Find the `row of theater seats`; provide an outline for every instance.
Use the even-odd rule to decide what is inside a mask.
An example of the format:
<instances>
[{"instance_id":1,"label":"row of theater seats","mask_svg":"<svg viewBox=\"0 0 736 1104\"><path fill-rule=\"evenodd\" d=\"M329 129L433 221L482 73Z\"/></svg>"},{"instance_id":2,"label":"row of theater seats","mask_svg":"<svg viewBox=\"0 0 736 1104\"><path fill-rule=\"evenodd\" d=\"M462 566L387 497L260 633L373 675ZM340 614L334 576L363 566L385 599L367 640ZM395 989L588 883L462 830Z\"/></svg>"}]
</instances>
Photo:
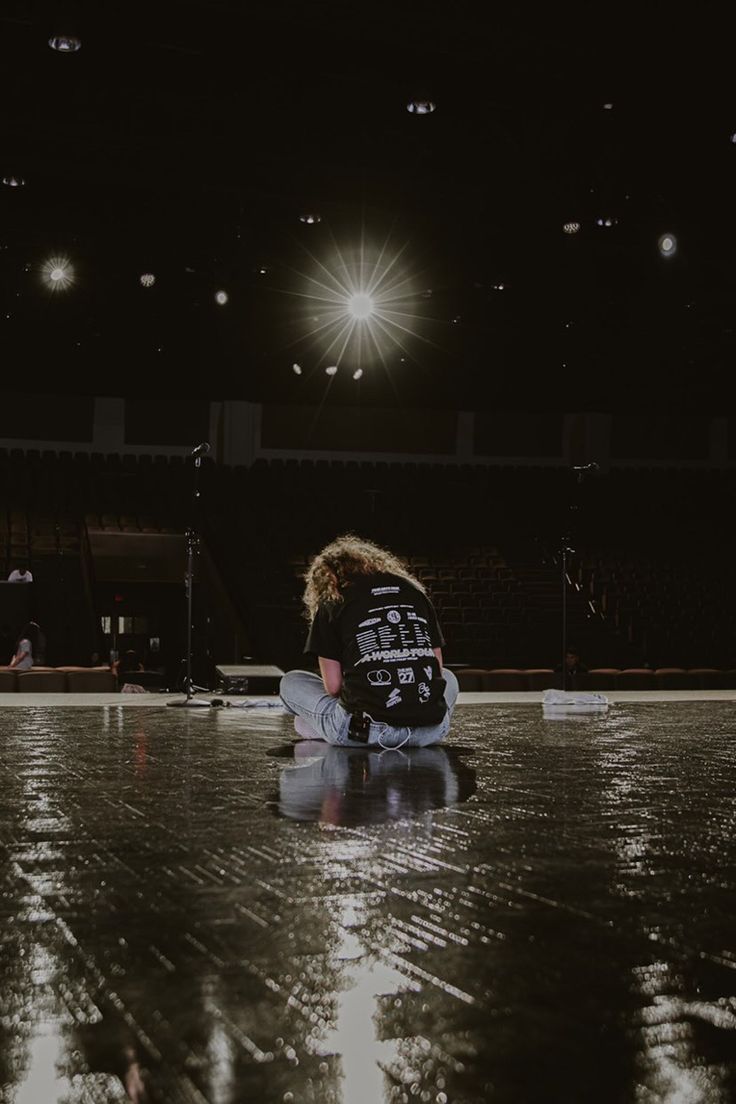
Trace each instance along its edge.
<instances>
[{"instance_id":1,"label":"row of theater seats","mask_svg":"<svg viewBox=\"0 0 736 1104\"><path fill-rule=\"evenodd\" d=\"M106 693L117 692L124 683L130 683L151 691L161 689L165 677L158 671L129 672L119 678L107 666L95 667L68 666L52 667L35 667L28 671L19 672L4 665L0 669L0 692L39 693Z\"/></svg>"},{"instance_id":2,"label":"row of theater seats","mask_svg":"<svg viewBox=\"0 0 736 1104\"><path fill-rule=\"evenodd\" d=\"M36 667L28 671L19 671L5 667L0 667L0 692L41 693L109 693L118 691L118 679L109 667L89 668L67 666L69 667Z\"/></svg>"},{"instance_id":3,"label":"row of theater seats","mask_svg":"<svg viewBox=\"0 0 736 1104\"><path fill-rule=\"evenodd\" d=\"M588 672L568 677L566 689L586 691L640 690L671 690L736 689L736 670L721 670L714 668L693 668L689 669L668 667L656 669L642 668L605 668L593 669ZM455 668L461 691L536 691L562 687L562 674L546 668L517 669L513 668L489 668Z\"/></svg>"}]
</instances>

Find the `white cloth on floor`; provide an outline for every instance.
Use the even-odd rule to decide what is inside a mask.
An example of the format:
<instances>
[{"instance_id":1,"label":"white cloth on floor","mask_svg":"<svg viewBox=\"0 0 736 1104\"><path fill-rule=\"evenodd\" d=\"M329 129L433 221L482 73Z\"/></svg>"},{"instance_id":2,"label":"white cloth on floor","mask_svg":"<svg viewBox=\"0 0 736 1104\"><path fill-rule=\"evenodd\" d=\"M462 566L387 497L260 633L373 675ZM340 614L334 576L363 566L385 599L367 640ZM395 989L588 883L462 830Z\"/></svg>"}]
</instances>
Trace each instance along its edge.
<instances>
[{"instance_id":1,"label":"white cloth on floor","mask_svg":"<svg viewBox=\"0 0 736 1104\"><path fill-rule=\"evenodd\" d=\"M609 703L605 695L593 692L564 691L553 689L548 689L542 694L543 712L558 713L588 713L603 712L608 709Z\"/></svg>"}]
</instances>

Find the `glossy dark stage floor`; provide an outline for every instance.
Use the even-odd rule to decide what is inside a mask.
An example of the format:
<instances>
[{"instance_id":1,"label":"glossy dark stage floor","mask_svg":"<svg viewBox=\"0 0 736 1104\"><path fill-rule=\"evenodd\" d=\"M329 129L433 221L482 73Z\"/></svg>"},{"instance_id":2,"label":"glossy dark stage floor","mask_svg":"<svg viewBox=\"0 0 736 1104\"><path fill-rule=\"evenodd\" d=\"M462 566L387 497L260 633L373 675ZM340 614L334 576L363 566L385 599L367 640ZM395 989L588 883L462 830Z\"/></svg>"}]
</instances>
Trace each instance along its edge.
<instances>
[{"instance_id":1,"label":"glossy dark stage floor","mask_svg":"<svg viewBox=\"0 0 736 1104\"><path fill-rule=\"evenodd\" d=\"M0 1100L5 1104L134 1101L231 1103L248 1101L377 1104L382 1101L691 1104L736 1100L736 780L732 702L615 703L607 715L544 721L539 704L460 707L448 747L421 751L372 753L293 745L289 718L273 712L57 707L0 708L2 889Z\"/></svg>"}]
</instances>

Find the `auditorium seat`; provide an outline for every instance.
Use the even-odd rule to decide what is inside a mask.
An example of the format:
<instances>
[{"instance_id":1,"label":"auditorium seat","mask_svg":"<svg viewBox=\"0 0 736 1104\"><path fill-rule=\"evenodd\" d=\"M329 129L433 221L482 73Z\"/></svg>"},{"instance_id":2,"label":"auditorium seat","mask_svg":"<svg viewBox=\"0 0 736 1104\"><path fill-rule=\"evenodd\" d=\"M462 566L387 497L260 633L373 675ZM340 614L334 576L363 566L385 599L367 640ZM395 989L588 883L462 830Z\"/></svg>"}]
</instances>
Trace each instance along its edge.
<instances>
[{"instance_id":1,"label":"auditorium seat","mask_svg":"<svg viewBox=\"0 0 736 1104\"><path fill-rule=\"evenodd\" d=\"M616 689L617 685L617 678L620 673L619 668L596 668L575 676L575 689L595 692L598 691L611 691Z\"/></svg>"},{"instance_id":2,"label":"auditorium seat","mask_svg":"<svg viewBox=\"0 0 736 1104\"><path fill-rule=\"evenodd\" d=\"M553 688L560 688L562 684L561 673L555 673L552 668L532 668L523 671L525 689L532 691L538 691Z\"/></svg>"},{"instance_id":3,"label":"auditorium seat","mask_svg":"<svg viewBox=\"0 0 736 1104\"><path fill-rule=\"evenodd\" d=\"M523 670L512 668L496 668L486 672L482 681L484 691L522 691L526 690L524 674Z\"/></svg>"},{"instance_id":4,"label":"auditorium seat","mask_svg":"<svg viewBox=\"0 0 736 1104\"><path fill-rule=\"evenodd\" d=\"M17 674L15 670L7 667L0 667L0 693L15 692L17 689Z\"/></svg>"},{"instance_id":5,"label":"auditorium seat","mask_svg":"<svg viewBox=\"0 0 736 1104\"><path fill-rule=\"evenodd\" d=\"M468 667L466 668L456 668L454 672L458 680L459 686L461 691L481 691L484 689L483 684L483 678L486 673L485 668L476 668Z\"/></svg>"},{"instance_id":6,"label":"auditorium seat","mask_svg":"<svg viewBox=\"0 0 736 1104\"><path fill-rule=\"evenodd\" d=\"M35 668L29 671L19 672L17 676L17 688L20 693L38 692L43 693L66 693L66 674L62 671L58 671L52 668Z\"/></svg>"},{"instance_id":7,"label":"auditorium seat","mask_svg":"<svg viewBox=\"0 0 736 1104\"><path fill-rule=\"evenodd\" d=\"M657 683L654 671L646 668L627 668L620 671L617 680L617 690L652 690L657 689Z\"/></svg>"},{"instance_id":8,"label":"auditorium seat","mask_svg":"<svg viewBox=\"0 0 736 1104\"><path fill-rule=\"evenodd\" d=\"M69 666L55 669L65 674L67 691L71 693L110 693L117 691L117 681L113 672L108 668L89 668Z\"/></svg>"},{"instance_id":9,"label":"auditorium seat","mask_svg":"<svg viewBox=\"0 0 736 1104\"><path fill-rule=\"evenodd\" d=\"M702 667L689 669L688 673L693 681L693 685L700 689L718 689L725 688L729 673L713 668Z\"/></svg>"},{"instance_id":10,"label":"auditorium seat","mask_svg":"<svg viewBox=\"0 0 736 1104\"><path fill-rule=\"evenodd\" d=\"M685 669L674 667L663 667L655 670L656 680L658 689L671 690L682 690L697 687L697 683L695 679L691 677Z\"/></svg>"}]
</instances>

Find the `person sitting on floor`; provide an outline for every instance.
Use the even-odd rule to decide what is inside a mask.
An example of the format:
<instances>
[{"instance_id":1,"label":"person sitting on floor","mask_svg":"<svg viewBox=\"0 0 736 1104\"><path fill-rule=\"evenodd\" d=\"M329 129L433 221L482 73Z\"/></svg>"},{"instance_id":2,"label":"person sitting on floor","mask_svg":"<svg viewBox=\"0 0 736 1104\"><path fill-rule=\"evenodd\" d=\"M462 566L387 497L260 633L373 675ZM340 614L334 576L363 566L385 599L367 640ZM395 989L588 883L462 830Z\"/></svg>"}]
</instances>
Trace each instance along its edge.
<instances>
[{"instance_id":1,"label":"person sitting on floor","mask_svg":"<svg viewBox=\"0 0 736 1104\"><path fill-rule=\"evenodd\" d=\"M128 681L128 676L143 671L144 667L135 649L127 649L122 656L111 665L111 669L117 676L121 691L127 693L146 693L145 688L133 682Z\"/></svg>"},{"instance_id":2,"label":"person sitting on floor","mask_svg":"<svg viewBox=\"0 0 736 1104\"><path fill-rule=\"evenodd\" d=\"M21 671L30 670L34 665L38 666L44 664L45 638L37 622L30 621L21 630L15 646L15 652L10 661L9 667Z\"/></svg>"},{"instance_id":3,"label":"person sitting on floor","mask_svg":"<svg viewBox=\"0 0 736 1104\"><path fill-rule=\"evenodd\" d=\"M568 676L572 676L580 674L587 673L588 669L581 661L579 653L575 646L569 646L566 651L565 656L565 671ZM554 669L558 672L562 670L561 664Z\"/></svg>"},{"instance_id":4,"label":"person sitting on floor","mask_svg":"<svg viewBox=\"0 0 736 1104\"><path fill-rule=\"evenodd\" d=\"M295 730L305 738L322 738L331 743L352 746L369 744L387 748L435 744L446 737L459 688L455 674L442 667L443 638L433 606L421 582L411 575L406 564L393 553L355 535L338 537L314 558L305 575L304 603L311 626L304 651L317 657L321 676L304 671L290 671L280 680L280 699L295 716Z\"/></svg>"}]
</instances>

